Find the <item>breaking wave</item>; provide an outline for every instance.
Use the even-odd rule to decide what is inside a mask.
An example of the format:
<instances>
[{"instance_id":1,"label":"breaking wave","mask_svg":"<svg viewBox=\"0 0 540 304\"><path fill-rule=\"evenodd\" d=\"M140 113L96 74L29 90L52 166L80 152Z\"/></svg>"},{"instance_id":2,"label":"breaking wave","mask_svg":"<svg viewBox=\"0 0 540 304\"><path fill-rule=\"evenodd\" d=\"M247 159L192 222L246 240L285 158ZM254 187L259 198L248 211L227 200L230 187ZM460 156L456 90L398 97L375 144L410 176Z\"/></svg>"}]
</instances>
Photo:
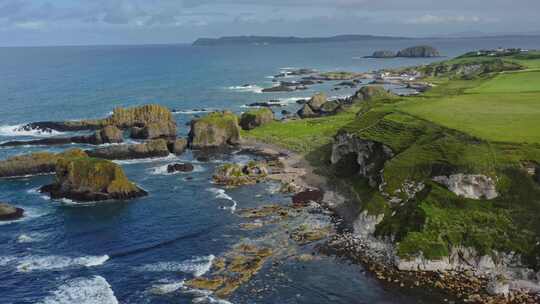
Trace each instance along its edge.
<instances>
[{"instance_id":1,"label":"breaking wave","mask_svg":"<svg viewBox=\"0 0 540 304\"><path fill-rule=\"evenodd\" d=\"M139 267L134 268L138 271L147 272L180 272L192 274L193 276L198 277L203 275L208 272L211 268L215 257L213 254L208 256L196 257L192 259L182 262L160 262L152 264L149 264Z\"/></svg>"},{"instance_id":2,"label":"breaking wave","mask_svg":"<svg viewBox=\"0 0 540 304\"><path fill-rule=\"evenodd\" d=\"M74 303L81 304L117 304L119 303L109 283L102 276L96 276L89 278L80 278L71 280L61 286L49 296L48 295L40 304L70 304Z\"/></svg>"}]
</instances>

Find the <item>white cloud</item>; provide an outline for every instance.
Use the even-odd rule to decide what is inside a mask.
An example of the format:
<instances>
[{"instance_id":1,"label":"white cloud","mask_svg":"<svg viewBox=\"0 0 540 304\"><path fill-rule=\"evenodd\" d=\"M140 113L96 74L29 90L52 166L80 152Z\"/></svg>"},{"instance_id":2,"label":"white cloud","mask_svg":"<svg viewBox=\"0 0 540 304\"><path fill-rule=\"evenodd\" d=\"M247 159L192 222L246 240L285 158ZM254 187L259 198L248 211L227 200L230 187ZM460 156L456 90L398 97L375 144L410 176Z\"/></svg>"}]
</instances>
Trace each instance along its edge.
<instances>
[{"instance_id":1,"label":"white cloud","mask_svg":"<svg viewBox=\"0 0 540 304\"><path fill-rule=\"evenodd\" d=\"M406 20L405 23L410 24L463 24L482 23L486 23L495 22L498 20L491 18L485 18L477 16L467 16L463 15L455 16L440 16L428 14L422 16Z\"/></svg>"}]
</instances>

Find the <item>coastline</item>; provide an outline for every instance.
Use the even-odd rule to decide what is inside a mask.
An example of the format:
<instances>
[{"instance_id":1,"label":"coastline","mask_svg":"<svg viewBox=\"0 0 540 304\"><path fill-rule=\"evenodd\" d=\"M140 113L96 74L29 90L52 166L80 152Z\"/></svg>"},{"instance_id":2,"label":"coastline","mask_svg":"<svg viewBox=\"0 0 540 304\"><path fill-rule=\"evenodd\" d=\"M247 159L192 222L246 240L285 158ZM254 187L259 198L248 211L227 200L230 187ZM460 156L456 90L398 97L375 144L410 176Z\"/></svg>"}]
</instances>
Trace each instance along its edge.
<instances>
[{"instance_id":1,"label":"coastline","mask_svg":"<svg viewBox=\"0 0 540 304\"><path fill-rule=\"evenodd\" d=\"M267 176L271 180L287 184L292 182L300 186L295 193L310 189L318 189L324 191L324 198L319 204L322 208L331 212L331 217L336 218L336 223L340 223L335 232L318 250L322 254L344 258L355 264L363 265L373 277L392 288L413 289L426 288L444 297L444 302L453 303L477 303L481 304L496 303L540 303L540 297L538 293L514 290L507 295L490 295L487 290L490 283L490 279L487 273L472 269L441 271L407 271L399 270L395 264L395 246L388 240L381 240L376 238L370 232L355 233L355 223L345 215L350 212L355 212L355 208L347 205L351 198L346 193L328 185L328 177L315 172L316 168L301 154L287 149L277 144L266 143L256 139L244 137L240 147L262 155L277 157L284 165L282 173ZM375 223L364 223L374 228ZM363 220L370 221L367 214Z\"/></svg>"}]
</instances>

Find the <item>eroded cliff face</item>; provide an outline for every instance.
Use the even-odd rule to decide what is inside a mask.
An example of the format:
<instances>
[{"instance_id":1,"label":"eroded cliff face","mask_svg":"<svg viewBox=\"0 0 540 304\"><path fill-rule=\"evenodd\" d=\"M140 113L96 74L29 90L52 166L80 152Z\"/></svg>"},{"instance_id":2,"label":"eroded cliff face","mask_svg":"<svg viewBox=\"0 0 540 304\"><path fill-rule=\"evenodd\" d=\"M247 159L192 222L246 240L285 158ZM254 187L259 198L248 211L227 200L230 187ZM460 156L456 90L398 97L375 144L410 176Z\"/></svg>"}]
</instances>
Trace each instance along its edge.
<instances>
[{"instance_id":1,"label":"eroded cliff face","mask_svg":"<svg viewBox=\"0 0 540 304\"><path fill-rule=\"evenodd\" d=\"M375 187L382 183L382 178L381 174L384 167L385 162L389 159L393 157L393 153L390 148L380 143L362 139L353 134L343 133L337 135L332 148L331 163L335 165L344 160L349 159L353 156L356 158L356 163L352 164L345 164L343 165L352 166L357 171L359 175L368 179L370 186Z\"/></svg>"},{"instance_id":2,"label":"eroded cliff face","mask_svg":"<svg viewBox=\"0 0 540 304\"><path fill-rule=\"evenodd\" d=\"M448 176L438 176L433 178L433 180L447 187L448 190L459 196L472 199L480 199L484 198L489 200L494 199L499 195L496 189L496 183L492 178L484 175L477 175L456 174Z\"/></svg>"}]
</instances>

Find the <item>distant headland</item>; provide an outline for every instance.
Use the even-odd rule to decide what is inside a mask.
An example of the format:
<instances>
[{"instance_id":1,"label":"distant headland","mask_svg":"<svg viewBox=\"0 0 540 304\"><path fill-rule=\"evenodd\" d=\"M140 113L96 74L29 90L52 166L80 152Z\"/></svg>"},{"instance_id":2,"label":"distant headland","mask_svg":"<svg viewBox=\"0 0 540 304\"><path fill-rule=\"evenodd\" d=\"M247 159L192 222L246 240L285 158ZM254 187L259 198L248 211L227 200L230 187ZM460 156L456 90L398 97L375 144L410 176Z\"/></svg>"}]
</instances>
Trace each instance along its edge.
<instances>
[{"instance_id":1,"label":"distant headland","mask_svg":"<svg viewBox=\"0 0 540 304\"><path fill-rule=\"evenodd\" d=\"M360 35L336 35L338 36L324 37L296 37L292 36L288 37L272 36L231 36L216 38L198 38L192 45L199 46L233 45L248 45L285 44L319 43L328 42L348 42L355 41L378 40L390 40L415 39L415 38L391 36Z\"/></svg>"}]
</instances>

